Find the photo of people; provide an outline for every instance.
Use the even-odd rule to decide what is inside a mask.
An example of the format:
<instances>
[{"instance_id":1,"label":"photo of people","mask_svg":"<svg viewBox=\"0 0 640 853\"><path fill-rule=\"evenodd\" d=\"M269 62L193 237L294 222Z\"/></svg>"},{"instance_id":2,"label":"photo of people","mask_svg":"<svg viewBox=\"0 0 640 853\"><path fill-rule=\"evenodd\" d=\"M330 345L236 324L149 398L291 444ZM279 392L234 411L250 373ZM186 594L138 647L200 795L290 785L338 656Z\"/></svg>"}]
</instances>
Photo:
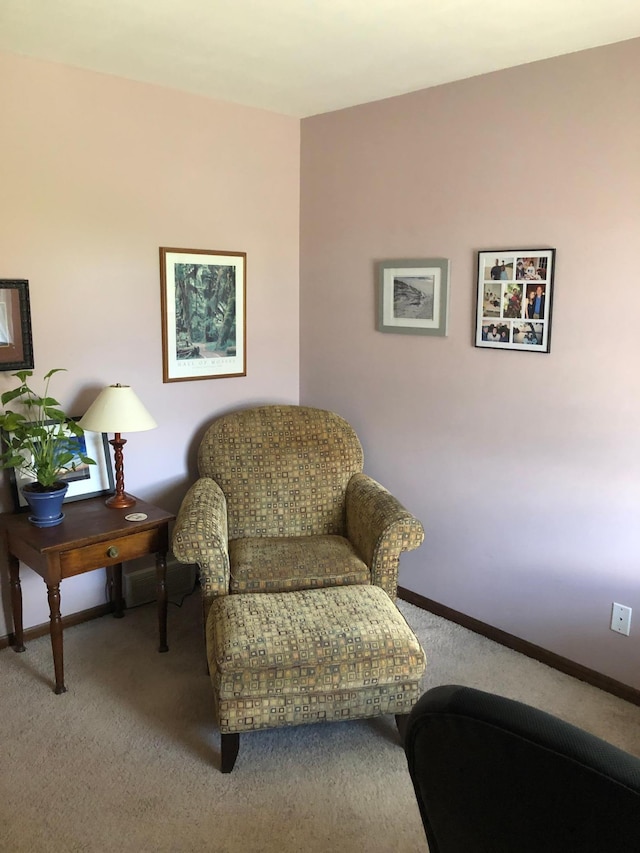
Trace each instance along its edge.
<instances>
[{"instance_id":1,"label":"photo of people","mask_svg":"<svg viewBox=\"0 0 640 853\"><path fill-rule=\"evenodd\" d=\"M538 284L534 286L530 285L525 285L527 294L526 309L526 318L532 320L545 319L545 291L546 285Z\"/></svg>"},{"instance_id":2,"label":"photo of people","mask_svg":"<svg viewBox=\"0 0 640 853\"><path fill-rule=\"evenodd\" d=\"M490 282L485 282L483 288L483 301L482 312L484 317L500 317L501 292L501 285Z\"/></svg>"},{"instance_id":3,"label":"photo of people","mask_svg":"<svg viewBox=\"0 0 640 853\"><path fill-rule=\"evenodd\" d=\"M511 318L522 318L523 284L510 284L504 288L503 303L503 316Z\"/></svg>"},{"instance_id":4,"label":"photo of people","mask_svg":"<svg viewBox=\"0 0 640 853\"><path fill-rule=\"evenodd\" d=\"M484 281L509 281L514 279L514 257L504 258L498 257L490 261L488 259L485 265L484 276Z\"/></svg>"},{"instance_id":5,"label":"photo of people","mask_svg":"<svg viewBox=\"0 0 640 853\"><path fill-rule=\"evenodd\" d=\"M516 280L535 281L544 281L547 279L548 259L545 257L518 257L516 263Z\"/></svg>"},{"instance_id":6,"label":"photo of people","mask_svg":"<svg viewBox=\"0 0 640 853\"><path fill-rule=\"evenodd\" d=\"M482 328L482 340L491 343L509 343L511 339L511 323L493 323L488 320L484 320Z\"/></svg>"},{"instance_id":7,"label":"photo of people","mask_svg":"<svg viewBox=\"0 0 640 853\"><path fill-rule=\"evenodd\" d=\"M525 323L514 324L512 340L514 344L523 345L542 346L543 334L544 323L539 323L523 322Z\"/></svg>"}]
</instances>

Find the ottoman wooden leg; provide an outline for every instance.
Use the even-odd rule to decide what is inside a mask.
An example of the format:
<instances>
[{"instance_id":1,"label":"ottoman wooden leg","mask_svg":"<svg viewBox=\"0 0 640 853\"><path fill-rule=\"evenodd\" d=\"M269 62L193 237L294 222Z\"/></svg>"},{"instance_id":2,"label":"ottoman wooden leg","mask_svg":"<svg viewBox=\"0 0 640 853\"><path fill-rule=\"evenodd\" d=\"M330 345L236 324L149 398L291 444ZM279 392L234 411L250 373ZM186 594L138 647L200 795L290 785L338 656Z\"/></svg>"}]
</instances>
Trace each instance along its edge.
<instances>
[{"instance_id":1,"label":"ottoman wooden leg","mask_svg":"<svg viewBox=\"0 0 640 853\"><path fill-rule=\"evenodd\" d=\"M221 735L221 773L229 773L233 770L239 749L239 733L227 733Z\"/></svg>"}]
</instances>

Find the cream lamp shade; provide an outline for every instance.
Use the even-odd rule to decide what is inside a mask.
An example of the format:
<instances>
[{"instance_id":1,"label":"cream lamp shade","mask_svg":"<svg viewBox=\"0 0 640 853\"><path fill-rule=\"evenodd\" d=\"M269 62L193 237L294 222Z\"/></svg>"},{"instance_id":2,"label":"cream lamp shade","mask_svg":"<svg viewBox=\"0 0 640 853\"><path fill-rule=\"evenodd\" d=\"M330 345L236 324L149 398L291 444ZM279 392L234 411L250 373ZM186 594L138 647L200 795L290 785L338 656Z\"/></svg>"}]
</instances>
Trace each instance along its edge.
<instances>
[{"instance_id":1,"label":"cream lamp shade","mask_svg":"<svg viewBox=\"0 0 640 853\"><path fill-rule=\"evenodd\" d=\"M124 473L123 450L126 439L121 438L121 432L137 432L157 428L157 423L146 409L130 386L116 384L104 388L78 423L85 430L104 433L114 433L114 438L108 442L114 447L114 463L116 478L116 492L106 502L107 506L116 509L124 509L135 505L136 499L124 492Z\"/></svg>"},{"instance_id":2,"label":"cream lamp shade","mask_svg":"<svg viewBox=\"0 0 640 853\"><path fill-rule=\"evenodd\" d=\"M135 432L149 430L157 427L157 423L149 413L131 387L126 385L115 384L104 388L78 423L83 429L94 432L109 433Z\"/></svg>"}]
</instances>

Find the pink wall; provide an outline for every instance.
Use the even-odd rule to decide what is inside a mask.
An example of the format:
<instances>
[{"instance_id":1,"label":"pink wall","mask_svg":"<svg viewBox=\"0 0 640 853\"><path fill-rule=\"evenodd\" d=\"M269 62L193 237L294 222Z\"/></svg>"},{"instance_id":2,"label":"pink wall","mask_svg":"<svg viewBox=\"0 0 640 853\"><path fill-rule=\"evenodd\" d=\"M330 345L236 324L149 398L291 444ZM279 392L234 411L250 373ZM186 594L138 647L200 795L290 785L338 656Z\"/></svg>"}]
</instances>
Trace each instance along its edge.
<instances>
[{"instance_id":1,"label":"pink wall","mask_svg":"<svg viewBox=\"0 0 640 853\"><path fill-rule=\"evenodd\" d=\"M157 431L129 435L125 456L126 489L174 511L195 473L195 446L205 426L217 413L253 402L299 401L299 122L295 119L58 65L0 54L0 278L27 278L30 284L36 377L55 366L69 369L51 389L72 413L82 414L100 388L113 382L131 384L160 424ZM244 378L162 384L159 246L245 251L247 255L248 376ZM104 572L96 572L63 582L62 615L104 602ZM46 589L37 575L23 569L25 627L47 621ZM8 632L7 568L0 569L4 608L0 608L0 637ZM0 510L12 508L6 484L0 495ZM10 375L0 373L0 392L10 387Z\"/></svg>"},{"instance_id":2,"label":"pink wall","mask_svg":"<svg viewBox=\"0 0 640 853\"><path fill-rule=\"evenodd\" d=\"M426 541L420 550L402 558L401 583L410 589L640 689L640 456L637 451L640 422L639 340L634 320L640 312L638 237L640 226L640 40L633 40L304 120L302 124L301 297L301 403L330 407L350 419L364 439L367 471L394 491L426 524ZM476 250L551 245L557 252L552 351L547 355L478 349L473 346ZM375 332L374 262L383 258L448 257L451 261L450 334L444 339ZM613 600L635 608L629 639L608 630Z\"/></svg>"}]
</instances>

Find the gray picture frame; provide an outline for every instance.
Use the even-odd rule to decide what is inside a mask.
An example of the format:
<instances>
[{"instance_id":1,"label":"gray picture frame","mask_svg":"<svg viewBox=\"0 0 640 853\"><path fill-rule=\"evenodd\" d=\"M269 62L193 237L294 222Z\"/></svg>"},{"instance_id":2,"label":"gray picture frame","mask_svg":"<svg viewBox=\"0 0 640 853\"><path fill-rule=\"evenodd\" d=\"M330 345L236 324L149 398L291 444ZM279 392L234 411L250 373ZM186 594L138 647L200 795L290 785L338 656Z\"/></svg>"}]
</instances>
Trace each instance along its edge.
<instances>
[{"instance_id":1,"label":"gray picture frame","mask_svg":"<svg viewBox=\"0 0 640 853\"><path fill-rule=\"evenodd\" d=\"M378 261L376 265L377 308L376 329L383 333L421 335L445 337L448 333L449 295L450 261L444 258L423 258L419 259L397 259Z\"/></svg>"}]
</instances>

